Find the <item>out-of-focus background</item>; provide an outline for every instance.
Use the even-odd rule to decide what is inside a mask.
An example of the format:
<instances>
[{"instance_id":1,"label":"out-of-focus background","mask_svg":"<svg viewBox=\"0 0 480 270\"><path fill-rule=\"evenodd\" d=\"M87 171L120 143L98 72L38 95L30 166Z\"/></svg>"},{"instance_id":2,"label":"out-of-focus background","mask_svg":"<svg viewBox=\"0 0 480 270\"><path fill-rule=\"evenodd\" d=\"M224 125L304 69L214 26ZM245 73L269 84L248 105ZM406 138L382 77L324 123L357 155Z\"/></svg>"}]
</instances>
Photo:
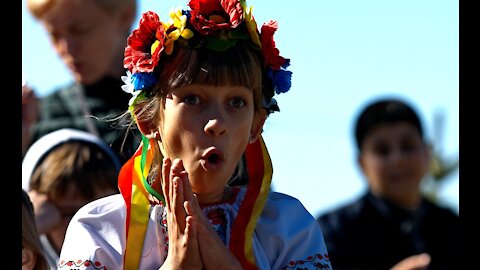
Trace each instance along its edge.
<instances>
[{"instance_id":1,"label":"out-of-focus background","mask_svg":"<svg viewBox=\"0 0 480 270\"><path fill-rule=\"evenodd\" d=\"M401 97L412 103L421 115L428 140L432 142L435 155L441 167L424 180L424 189L433 199L459 213L459 176L457 163L459 152L459 2L440 0L404 0L400 1L366 0L359 1L349 0L338 1L308 0L285 1L281 0L250 0L246 3L253 6L253 13L259 27L271 19L277 20L279 28L274 37L282 56L291 59L292 85L290 92L276 97L282 112L271 115L267 121L263 134L274 165L273 189L299 198L310 212L315 216L357 197L367 186L356 163L356 155L353 137L353 122L359 110L372 99L384 96ZM57 86L70 81L71 76L54 52L44 30L28 12L22 0L22 71L24 78L34 89L39 97L49 93ZM146 10L156 11L161 19L166 18L171 7L186 7L187 1L159 0L139 0L138 18Z\"/></svg>"}]
</instances>

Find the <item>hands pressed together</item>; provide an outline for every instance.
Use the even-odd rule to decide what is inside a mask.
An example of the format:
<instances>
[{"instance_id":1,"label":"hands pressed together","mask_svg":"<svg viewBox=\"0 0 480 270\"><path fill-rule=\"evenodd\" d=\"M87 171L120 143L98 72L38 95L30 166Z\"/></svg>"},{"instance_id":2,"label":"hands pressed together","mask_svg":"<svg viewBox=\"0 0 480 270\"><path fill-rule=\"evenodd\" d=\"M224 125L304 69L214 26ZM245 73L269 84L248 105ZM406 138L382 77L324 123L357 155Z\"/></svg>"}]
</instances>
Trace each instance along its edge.
<instances>
[{"instance_id":1,"label":"hands pressed together","mask_svg":"<svg viewBox=\"0 0 480 270\"><path fill-rule=\"evenodd\" d=\"M165 198L167 211L167 223L169 243L168 250L168 257L160 269L243 269L239 262L222 241L204 215L197 199L190 187L188 175L180 159L176 159L172 162L169 158L164 158L162 168L162 190Z\"/></svg>"}]
</instances>

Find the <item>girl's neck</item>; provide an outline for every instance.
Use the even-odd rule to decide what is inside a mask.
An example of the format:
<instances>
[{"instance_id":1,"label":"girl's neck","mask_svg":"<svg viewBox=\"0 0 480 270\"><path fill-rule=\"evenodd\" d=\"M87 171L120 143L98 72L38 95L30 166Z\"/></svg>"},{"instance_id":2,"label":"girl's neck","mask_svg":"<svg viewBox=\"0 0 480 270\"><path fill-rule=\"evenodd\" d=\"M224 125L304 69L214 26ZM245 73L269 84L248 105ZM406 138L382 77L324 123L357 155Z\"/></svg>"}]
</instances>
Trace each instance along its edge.
<instances>
[{"instance_id":1,"label":"girl's neck","mask_svg":"<svg viewBox=\"0 0 480 270\"><path fill-rule=\"evenodd\" d=\"M235 194L231 186L225 186L225 187L222 194L209 197L207 196L202 197L201 195L196 194L196 196L200 204L204 206L207 205L222 203L231 201Z\"/></svg>"}]
</instances>

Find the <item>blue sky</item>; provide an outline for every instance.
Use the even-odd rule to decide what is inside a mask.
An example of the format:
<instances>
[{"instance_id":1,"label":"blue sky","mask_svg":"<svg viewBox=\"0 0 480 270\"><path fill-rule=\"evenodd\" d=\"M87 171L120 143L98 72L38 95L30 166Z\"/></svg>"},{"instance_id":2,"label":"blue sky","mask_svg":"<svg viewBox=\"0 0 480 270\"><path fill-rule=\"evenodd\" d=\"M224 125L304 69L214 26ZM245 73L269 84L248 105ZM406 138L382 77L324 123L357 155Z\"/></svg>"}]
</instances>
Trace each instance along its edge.
<instances>
[{"instance_id":1,"label":"blue sky","mask_svg":"<svg viewBox=\"0 0 480 270\"><path fill-rule=\"evenodd\" d=\"M438 146L444 156L453 159L458 157L459 141L459 1L435 0L408 0L396 1L374 0L298 0L294 1L276 0L251 0L246 3L254 7L253 12L258 25L273 19L278 21L279 29L275 35L275 40L282 56L291 59L292 85L290 92L276 97L282 111L269 116L263 133L274 167L273 190L289 194L300 199L307 209L315 216L352 199L359 195L366 187L365 181L357 165L352 134L353 120L360 108L373 98L384 96L400 97L412 102L421 115L428 139L434 139L434 116L443 114L442 131ZM39 96L47 95L54 87L70 81L71 77L52 49L43 29L25 9L25 1L22 1L22 73ZM439 202L458 212L459 173L457 168L439 188ZM185 6L187 1L160 0L139 0L139 13L148 10L156 11L162 18L167 18L170 7Z\"/></svg>"}]
</instances>

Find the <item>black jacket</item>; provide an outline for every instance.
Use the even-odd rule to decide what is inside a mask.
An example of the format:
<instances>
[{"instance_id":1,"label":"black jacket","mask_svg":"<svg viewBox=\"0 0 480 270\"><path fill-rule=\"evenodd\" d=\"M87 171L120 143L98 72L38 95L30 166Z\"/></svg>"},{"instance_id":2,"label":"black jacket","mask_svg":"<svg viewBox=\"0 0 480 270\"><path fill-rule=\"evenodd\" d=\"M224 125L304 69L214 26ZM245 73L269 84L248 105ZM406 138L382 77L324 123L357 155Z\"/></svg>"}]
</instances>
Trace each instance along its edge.
<instances>
[{"instance_id":1,"label":"black jacket","mask_svg":"<svg viewBox=\"0 0 480 270\"><path fill-rule=\"evenodd\" d=\"M452 269L459 269L461 248L459 216L449 209L437 206L423 197L421 205L416 211L408 211L368 192L354 202L322 215L317 218L323 232L328 251L333 268L337 270L350 269L366 269L370 270L377 269L387 270L406 257L424 252L429 253L432 258L429 269L435 270Z\"/></svg>"}]
</instances>

